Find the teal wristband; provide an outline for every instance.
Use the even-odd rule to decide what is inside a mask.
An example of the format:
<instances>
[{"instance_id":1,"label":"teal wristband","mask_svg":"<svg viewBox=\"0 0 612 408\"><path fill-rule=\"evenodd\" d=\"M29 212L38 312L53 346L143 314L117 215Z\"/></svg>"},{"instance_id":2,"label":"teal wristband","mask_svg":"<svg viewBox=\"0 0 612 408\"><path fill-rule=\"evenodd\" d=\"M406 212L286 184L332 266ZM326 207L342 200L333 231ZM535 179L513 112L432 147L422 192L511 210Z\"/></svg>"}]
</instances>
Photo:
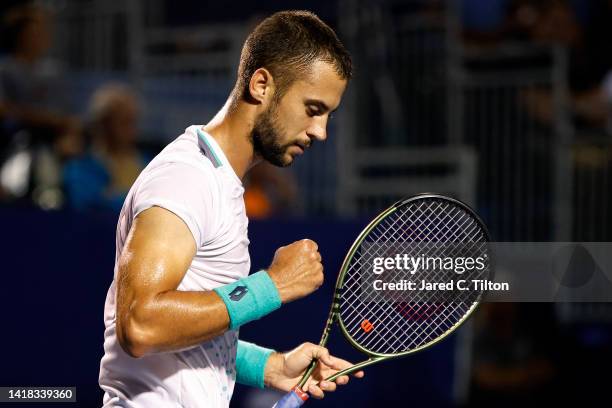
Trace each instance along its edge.
<instances>
[{"instance_id":1,"label":"teal wristband","mask_svg":"<svg viewBox=\"0 0 612 408\"><path fill-rule=\"evenodd\" d=\"M269 276L267 272L262 270L245 278L239 280L233 283L214 289L214 290L223 300L227 308L230 319L230 329L235 329L246 323L260 318L279 308L281 304L280 296L274 283Z\"/></svg>"},{"instance_id":2,"label":"teal wristband","mask_svg":"<svg viewBox=\"0 0 612 408\"><path fill-rule=\"evenodd\" d=\"M265 367L271 354L274 350L265 348L245 341L239 340L237 345L236 364L236 380L239 384L260 388L264 388L264 377Z\"/></svg>"}]
</instances>

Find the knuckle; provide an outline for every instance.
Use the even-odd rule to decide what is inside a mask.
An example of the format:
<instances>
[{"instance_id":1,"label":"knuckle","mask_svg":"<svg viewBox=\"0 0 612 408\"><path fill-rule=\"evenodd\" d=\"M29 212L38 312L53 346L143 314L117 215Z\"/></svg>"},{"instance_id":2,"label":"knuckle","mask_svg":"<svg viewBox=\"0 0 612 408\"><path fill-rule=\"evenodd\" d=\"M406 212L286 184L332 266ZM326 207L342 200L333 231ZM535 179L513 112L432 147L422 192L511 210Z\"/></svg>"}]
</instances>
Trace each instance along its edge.
<instances>
[{"instance_id":1,"label":"knuckle","mask_svg":"<svg viewBox=\"0 0 612 408\"><path fill-rule=\"evenodd\" d=\"M313 241L309 239L303 239L304 246L308 249L317 249L317 244Z\"/></svg>"}]
</instances>

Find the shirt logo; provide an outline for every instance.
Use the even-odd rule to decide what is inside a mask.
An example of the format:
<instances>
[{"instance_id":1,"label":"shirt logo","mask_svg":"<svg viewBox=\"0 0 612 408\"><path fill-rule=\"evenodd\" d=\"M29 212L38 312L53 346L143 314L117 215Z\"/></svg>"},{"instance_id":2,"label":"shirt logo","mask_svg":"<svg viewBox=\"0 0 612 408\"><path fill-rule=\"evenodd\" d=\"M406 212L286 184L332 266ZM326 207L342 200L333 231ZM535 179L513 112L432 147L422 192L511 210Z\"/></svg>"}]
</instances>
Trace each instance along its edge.
<instances>
[{"instance_id":1,"label":"shirt logo","mask_svg":"<svg viewBox=\"0 0 612 408\"><path fill-rule=\"evenodd\" d=\"M229 293L229 298L233 301L237 301L241 300L244 295L248 292L248 288L245 286L237 286L236 288Z\"/></svg>"}]
</instances>

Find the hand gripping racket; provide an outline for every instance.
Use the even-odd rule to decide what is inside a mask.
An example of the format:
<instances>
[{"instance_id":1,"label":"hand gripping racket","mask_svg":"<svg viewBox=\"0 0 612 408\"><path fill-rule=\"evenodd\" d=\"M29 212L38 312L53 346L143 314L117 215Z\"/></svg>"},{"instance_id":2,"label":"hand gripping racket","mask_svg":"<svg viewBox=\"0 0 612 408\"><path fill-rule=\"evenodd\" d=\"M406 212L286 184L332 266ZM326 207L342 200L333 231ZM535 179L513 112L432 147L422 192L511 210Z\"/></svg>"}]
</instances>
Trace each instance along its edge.
<instances>
[{"instance_id":1,"label":"hand gripping racket","mask_svg":"<svg viewBox=\"0 0 612 408\"><path fill-rule=\"evenodd\" d=\"M337 281L330 313L319 344L325 347L333 324L337 322L341 331L352 346L367 355L368 359L338 372L325 380L332 381L342 375L349 374L370 365L423 350L443 339L459 327L475 310L484 293L483 282L493 277L488 246L489 235L484 224L469 206L455 199L433 194L424 194L398 202L378 215L361 233L351 247L342 265ZM309 395L301 390L317 364L313 361L296 387L277 402L275 408L294 408L303 405Z\"/></svg>"}]
</instances>

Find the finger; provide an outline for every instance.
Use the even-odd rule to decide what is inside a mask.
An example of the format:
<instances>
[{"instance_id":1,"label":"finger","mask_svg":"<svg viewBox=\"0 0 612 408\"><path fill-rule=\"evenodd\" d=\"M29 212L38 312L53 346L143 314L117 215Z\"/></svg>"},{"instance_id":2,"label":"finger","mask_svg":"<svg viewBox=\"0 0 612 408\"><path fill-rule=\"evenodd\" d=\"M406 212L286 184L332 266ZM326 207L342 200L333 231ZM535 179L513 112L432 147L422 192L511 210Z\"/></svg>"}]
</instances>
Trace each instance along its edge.
<instances>
[{"instance_id":1,"label":"finger","mask_svg":"<svg viewBox=\"0 0 612 408\"><path fill-rule=\"evenodd\" d=\"M304 242L306 248L312 250L318 250L318 245L313 241L309 239L305 239L301 240Z\"/></svg>"},{"instance_id":2,"label":"finger","mask_svg":"<svg viewBox=\"0 0 612 408\"><path fill-rule=\"evenodd\" d=\"M330 367L338 371L343 370L347 368L351 367L354 365L352 363L343 359L336 357L334 357L330 355L329 362L327 362L323 360L322 361Z\"/></svg>"},{"instance_id":3,"label":"finger","mask_svg":"<svg viewBox=\"0 0 612 408\"><path fill-rule=\"evenodd\" d=\"M332 392L336 390L336 383L331 381L321 381L318 385L323 391L328 392Z\"/></svg>"},{"instance_id":4,"label":"finger","mask_svg":"<svg viewBox=\"0 0 612 408\"><path fill-rule=\"evenodd\" d=\"M317 359L326 365L335 368L336 362L337 359L331 356L326 348L321 346L313 345L311 353L313 359Z\"/></svg>"},{"instance_id":5,"label":"finger","mask_svg":"<svg viewBox=\"0 0 612 408\"><path fill-rule=\"evenodd\" d=\"M364 371L358 371L355 373L353 373L353 376L357 378L363 378L365 374Z\"/></svg>"},{"instance_id":6,"label":"finger","mask_svg":"<svg viewBox=\"0 0 612 408\"><path fill-rule=\"evenodd\" d=\"M324 398L324 392L316 385L312 383L308 386L308 390L309 394L315 398L320 399Z\"/></svg>"},{"instance_id":7,"label":"finger","mask_svg":"<svg viewBox=\"0 0 612 408\"><path fill-rule=\"evenodd\" d=\"M347 384L349 381L349 377L346 375L344 375L339 377L335 380L336 384L343 385Z\"/></svg>"}]
</instances>

